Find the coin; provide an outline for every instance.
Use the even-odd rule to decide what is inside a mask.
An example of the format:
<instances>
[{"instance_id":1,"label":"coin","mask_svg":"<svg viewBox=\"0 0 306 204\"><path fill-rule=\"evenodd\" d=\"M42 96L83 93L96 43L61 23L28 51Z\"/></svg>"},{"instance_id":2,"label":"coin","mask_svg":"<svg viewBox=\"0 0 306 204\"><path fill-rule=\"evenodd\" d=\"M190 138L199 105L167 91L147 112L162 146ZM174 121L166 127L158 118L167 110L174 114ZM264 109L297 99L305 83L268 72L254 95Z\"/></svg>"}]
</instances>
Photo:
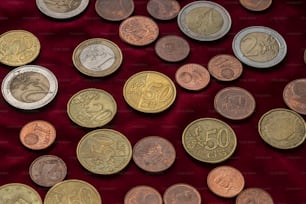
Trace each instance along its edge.
<instances>
[{"instance_id":1,"label":"coin","mask_svg":"<svg viewBox=\"0 0 306 204\"><path fill-rule=\"evenodd\" d=\"M126 194L124 200L124 204L161 204L163 203L162 198L159 192L153 188L149 186L145 186L141 185L143 186L136 186L129 190Z\"/></svg>"},{"instance_id":2,"label":"coin","mask_svg":"<svg viewBox=\"0 0 306 204\"><path fill-rule=\"evenodd\" d=\"M117 131L109 129L97 129L86 134L79 142L77 148L77 157L82 166L89 171L96 174L107 175L114 174L119 172L127 166L130 161L132 157L132 148L130 143L128 139L124 135Z\"/></svg>"},{"instance_id":3,"label":"coin","mask_svg":"<svg viewBox=\"0 0 306 204\"><path fill-rule=\"evenodd\" d=\"M260 119L258 125L258 130L261 137L265 142L272 146L276 148L283 149L291 149L296 147L300 145L304 142L306 132L304 119L300 115L293 111L286 109L281 108L277 108L269 111L263 115Z\"/></svg>"},{"instance_id":4,"label":"coin","mask_svg":"<svg viewBox=\"0 0 306 204\"><path fill-rule=\"evenodd\" d=\"M120 21L125 19L131 15L133 13L134 9L134 1L132 0L121 0L117 1L111 0L96 0L95 7L95 9L98 15L104 19L111 21Z\"/></svg>"},{"instance_id":5,"label":"coin","mask_svg":"<svg viewBox=\"0 0 306 204\"><path fill-rule=\"evenodd\" d=\"M158 26L151 18L144 16L133 16L126 19L120 24L119 29L119 37L125 42L131 45L138 46L144 46L149 44L155 41L157 38L159 34L159 30Z\"/></svg>"},{"instance_id":6,"label":"coin","mask_svg":"<svg viewBox=\"0 0 306 204\"><path fill-rule=\"evenodd\" d=\"M154 18L160 20L170 20L176 18L180 10L180 5L178 1L174 0L149 0L147 4L147 10L150 15Z\"/></svg>"},{"instance_id":7,"label":"coin","mask_svg":"<svg viewBox=\"0 0 306 204\"><path fill-rule=\"evenodd\" d=\"M235 150L237 145L237 141L235 133L231 127L224 122L214 118L200 118L190 123L184 130L182 137L182 141L184 148L189 155L198 160L203 162L210 163L218 163L223 161L229 158L233 154Z\"/></svg>"},{"instance_id":8,"label":"coin","mask_svg":"<svg viewBox=\"0 0 306 204\"><path fill-rule=\"evenodd\" d=\"M99 193L94 186L93 187L90 183L80 180L74 179L70 179L58 183L48 190L44 200L44 204L53 204L58 203L56 204L65 203L86 204L102 204L102 201Z\"/></svg>"},{"instance_id":9,"label":"coin","mask_svg":"<svg viewBox=\"0 0 306 204\"><path fill-rule=\"evenodd\" d=\"M231 18L228 12L225 8L218 4L210 1L195 1L188 4L181 9L178 15L177 19L179 28L184 34L193 39L200 41L213 41L221 38L226 35L229 31L231 27Z\"/></svg>"},{"instance_id":10,"label":"coin","mask_svg":"<svg viewBox=\"0 0 306 204\"><path fill-rule=\"evenodd\" d=\"M57 92L58 88L58 83L56 78L53 73L49 70L41 66L35 65L25 65L14 69L7 74L3 80L1 89L4 99L11 105L17 108L27 110L37 109L42 107L46 105L51 102L54 98Z\"/></svg>"},{"instance_id":11,"label":"coin","mask_svg":"<svg viewBox=\"0 0 306 204\"><path fill-rule=\"evenodd\" d=\"M80 72L86 75L94 77L101 77L109 75L116 71L120 66L122 62L122 53L120 48L113 42L106 39L98 38L94 38L83 41L79 44L75 49L72 57L74 65Z\"/></svg>"},{"instance_id":12,"label":"coin","mask_svg":"<svg viewBox=\"0 0 306 204\"><path fill-rule=\"evenodd\" d=\"M175 150L172 144L167 140L161 137L155 136L148 136L150 137L145 137L141 139L134 145L133 150L133 159L137 166L146 171L151 172L159 172L163 171L167 169L173 164L175 160L176 154Z\"/></svg>"},{"instance_id":13,"label":"coin","mask_svg":"<svg viewBox=\"0 0 306 204\"><path fill-rule=\"evenodd\" d=\"M287 84L283 91L283 99L288 107L293 110L301 114L306 115L306 79L304 78L300 79L297 79L292 81Z\"/></svg>"},{"instance_id":14,"label":"coin","mask_svg":"<svg viewBox=\"0 0 306 204\"><path fill-rule=\"evenodd\" d=\"M238 59L231 55L224 54L220 54L215 56L209 60L208 66L208 70L212 76L218 80L223 81L232 81L240 77L242 73L243 69L243 67L241 63Z\"/></svg>"},{"instance_id":15,"label":"coin","mask_svg":"<svg viewBox=\"0 0 306 204\"><path fill-rule=\"evenodd\" d=\"M236 57L242 62L252 67L259 68L269 68L274 66L278 64L283 60L286 55L287 51L287 46L285 41L283 37L276 31L270 28L261 26L254 26L248 27L243 29L235 35L232 45L233 51Z\"/></svg>"},{"instance_id":16,"label":"coin","mask_svg":"<svg viewBox=\"0 0 306 204\"><path fill-rule=\"evenodd\" d=\"M156 113L161 112L165 110L171 106L174 101L176 97L176 89L174 84L170 78L163 74L159 72L151 71L143 71L135 74L130 77L126 82L123 89L123 93L125 101L133 108L136 110L147 113Z\"/></svg>"},{"instance_id":17,"label":"coin","mask_svg":"<svg viewBox=\"0 0 306 204\"><path fill-rule=\"evenodd\" d=\"M105 125L111 121L114 117L117 111L117 106L116 102L112 96L112 95L105 91L100 89L88 88L89 89L84 89L78 92L71 97L67 104L67 112L69 117L72 121L80 126L90 128L96 128Z\"/></svg>"},{"instance_id":18,"label":"coin","mask_svg":"<svg viewBox=\"0 0 306 204\"><path fill-rule=\"evenodd\" d=\"M72 0L68 1L58 0L36 0L36 4L39 10L44 14L52 18L59 19L65 19L74 17L78 15L84 11L88 5L89 4L89 0Z\"/></svg>"},{"instance_id":19,"label":"coin","mask_svg":"<svg viewBox=\"0 0 306 204\"><path fill-rule=\"evenodd\" d=\"M274 204L273 200L269 193L262 189L258 188L248 188L244 190L236 197L236 204L247 204L251 203L268 204Z\"/></svg>"},{"instance_id":20,"label":"coin","mask_svg":"<svg viewBox=\"0 0 306 204\"><path fill-rule=\"evenodd\" d=\"M35 60L39 54L41 48L39 39L33 34L31 32L24 30L11 30L0 35L0 62L6 65L15 67L27 64Z\"/></svg>"},{"instance_id":21,"label":"coin","mask_svg":"<svg viewBox=\"0 0 306 204\"><path fill-rule=\"evenodd\" d=\"M60 158L56 156L52 155L44 155L35 159L31 164L29 170L29 174L32 181L41 186L46 187L50 187L59 182L63 181L66 176L67 172L67 168L65 162Z\"/></svg>"},{"instance_id":22,"label":"coin","mask_svg":"<svg viewBox=\"0 0 306 204\"><path fill-rule=\"evenodd\" d=\"M271 6L272 2L272 0L239 0L240 4L245 8L252 11L261 11L265 10Z\"/></svg>"},{"instance_id":23,"label":"coin","mask_svg":"<svg viewBox=\"0 0 306 204\"><path fill-rule=\"evenodd\" d=\"M180 204L187 204L185 203L192 204L201 204L201 196L199 192L192 186L187 184L179 183L177 184L175 184L167 188L163 196L164 204L173 204L171 203Z\"/></svg>"},{"instance_id":24,"label":"coin","mask_svg":"<svg viewBox=\"0 0 306 204\"><path fill-rule=\"evenodd\" d=\"M243 189L244 187L245 181L243 176L241 172L237 169L233 167L227 166L220 166L215 168L210 171L207 177L207 183L208 187L212 192L221 197L230 198L237 196Z\"/></svg>"}]
</instances>

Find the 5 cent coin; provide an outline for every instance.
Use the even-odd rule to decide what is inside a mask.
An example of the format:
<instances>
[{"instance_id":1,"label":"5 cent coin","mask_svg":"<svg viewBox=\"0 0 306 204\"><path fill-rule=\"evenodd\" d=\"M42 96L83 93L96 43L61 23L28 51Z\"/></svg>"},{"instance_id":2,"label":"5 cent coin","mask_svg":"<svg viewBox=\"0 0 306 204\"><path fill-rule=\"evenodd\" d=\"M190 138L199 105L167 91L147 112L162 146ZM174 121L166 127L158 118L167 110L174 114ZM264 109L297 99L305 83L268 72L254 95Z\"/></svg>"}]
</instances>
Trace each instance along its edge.
<instances>
[{"instance_id":1,"label":"5 cent coin","mask_svg":"<svg viewBox=\"0 0 306 204\"><path fill-rule=\"evenodd\" d=\"M197 189L192 186L188 184L180 183L176 184L175 184L167 188L163 195L164 204L174 204L172 203L179 204L187 204L185 203L192 204L201 204L201 196Z\"/></svg>"},{"instance_id":2,"label":"5 cent coin","mask_svg":"<svg viewBox=\"0 0 306 204\"><path fill-rule=\"evenodd\" d=\"M306 115L306 80L305 78L303 79L297 79L292 81L287 84L283 91L283 99L288 107L293 110L301 114Z\"/></svg>"},{"instance_id":3,"label":"5 cent coin","mask_svg":"<svg viewBox=\"0 0 306 204\"><path fill-rule=\"evenodd\" d=\"M272 0L241 0L239 1L242 6L247 9L253 11L262 11L267 9L271 6L272 2Z\"/></svg>"},{"instance_id":4,"label":"5 cent coin","mask_svg":"<svg viewBox=\"0 0 306 204\"><path fill-rule=\"evenodd\" d=\"M124 204L161 204L163 203L162 198L159 192L155 189L149 186L135 186L126 193L124 200Z\"/></svg>"},{"instance_id":5,"label":"5 cent coin","mask_svg":"<svg viewBox=\"0 0 306 204\"><path fill-rule=\"evenodd\" d=\"M258 188L248 188L244 190L236 197L236 203L234 204L248 204L252 203L265 204L274 204L273 200L269 193L266 191L262 189Z\"/></svg>"},{"instance_id":6,"label":"5 cent coin","mask_svg":"<svg viewBox=\"0 0 306 204\"><path fill-rule=\"evenodd\" d=\"M133 13L134 9L134 1L132 0L116 0L118 1L110 0L96 0L95 7L95 9L98 15L104 19L111 21L120 21L125 19L131 15Z\"/></svg>"},{"instance_id":7,"label":"5 cent coin","mask_svg":"<svg viewBox=\"0 0 306 204\"><path fill-rule=\"evenodd\" d=\"M161 20L170 20L176 18L180 10L180 5L178 1L174 0L149 0L147 4L147 10L150 15L156 19Z\"/></svg>"}]
</instances>

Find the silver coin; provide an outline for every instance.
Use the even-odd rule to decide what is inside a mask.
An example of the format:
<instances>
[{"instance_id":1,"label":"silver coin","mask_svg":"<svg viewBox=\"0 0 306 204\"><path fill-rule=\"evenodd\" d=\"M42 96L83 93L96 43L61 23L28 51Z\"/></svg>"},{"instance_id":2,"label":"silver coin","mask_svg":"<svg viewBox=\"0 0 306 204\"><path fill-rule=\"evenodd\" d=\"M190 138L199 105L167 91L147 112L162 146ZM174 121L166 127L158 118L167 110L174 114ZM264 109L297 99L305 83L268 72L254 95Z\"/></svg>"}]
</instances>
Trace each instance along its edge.
<instances>
[{"instance_id":1,"label":"silver coin","mask_svg":"<svg viewBox=\"0 0 306 204\"><path fill-rule=\"evenodd\" d=\"M4 99L11 105L17 108L26 110L30 110L40 108L46 105L53 100L57 92L58 88L58 83L56 78L54 74L49 70L41 66L35 65L24 65L13 70L8 73L3 80L1 89Z\"/></svg>"},{"instance_id":2,"label":"silver coin","mask_svg":"<svg viewBox=\"0 0 306 204\"><path fill-rule=\"evenodd\" d=\"M177 21L180 29L184 34L193 39L201 41L213 41L221 38L228 33L231 27L231 18L228 12L225 8L218 4L213 2L207 1L195 1L188 4L182 8L178 15Z\"/></svg>"},{"instance_id":3,"label":"silver coin","mask_svg":"<svg viewBox=\"0 0 306 204\"><path fill-rule=\"evenodd\" d=\"M237 33L233 40L232 47L234 53L237 58L245 64L257 68L268 68L272 67L276 65L282 61L286 55L287 51L287 46L285 41L283 37L276 31L270 28L261 26L251 26L253 27L248 27L244 29Z\"/></svg>"}]
</instances>

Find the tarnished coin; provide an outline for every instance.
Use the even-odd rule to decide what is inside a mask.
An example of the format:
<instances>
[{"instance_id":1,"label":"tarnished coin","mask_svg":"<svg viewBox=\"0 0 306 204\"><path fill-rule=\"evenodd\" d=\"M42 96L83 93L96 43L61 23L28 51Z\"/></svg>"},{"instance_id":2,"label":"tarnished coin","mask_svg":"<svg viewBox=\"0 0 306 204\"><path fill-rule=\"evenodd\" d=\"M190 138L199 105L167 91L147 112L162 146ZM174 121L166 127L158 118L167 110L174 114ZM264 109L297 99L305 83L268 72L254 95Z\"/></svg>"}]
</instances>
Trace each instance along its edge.
<instances>
[{"instance_id":1,"label":"tarnished coin","mask_svg":"<svg viewBox=\"0 0 306 204\"><path fill-rule=\"evenodd\" d=\"M179 183L177 184L175 184L167 188L163 195L164 204L174 204L172 203L179 204L187 204L185 203L192 204L201 204L201 196L199 192L192 186L187 184Z\"/></svg>"},{"instance_id":2,"label":"tarnished coin","mask_svg":"<svg viewBox=\"0 0 306 204\"><path fill-rule=\"evenodd\" d=\"M207 183L208 187L212 192L221 197L230 198L234 197L240 193L243 190L245 182L244 178L241 172L237 169L233 167L227 166L220 166L215 168L210 171L207 177Z\"/></svg>"},{"instance_id":3,"label":"tarnished coin","mask_svg":"<svg viewBox=\"0 0 306 204\"><path fill-rule=\"evenodd\" d=\"M131 15L133 13L134 9L134 1L132 0L116 0L118 1L110 0L96 0L95 7L95 9L98 15L104 19L111 21L120 21L125 19Z\"/></svg>"},{"instance_id":4,"label":"tarnished coin","mask_svg":"<svg viewBox=\"0 0 306 204\"><path fill-rule=\"evenodd\" d=\"M306 132L304 119L300 115L293 111L287 109L277 108L278 109L273 109L264 114L260 119L258 126L258 130L261 137L265 142L272 146L276 148L283 149L291 149L296 147L300 145L304 142Z\"/></svg>"},{"instance_id":5,"label":"tarnished coin","mask_svg":"<svg viewBox=\"0 0 306 204\"><path fill-rule=\"evenodd\" d=\"M37 184L44 187L50 187L54 185L59 182L63 181L65 179L67 172L67 168L65 162L60 158L56 156L52 155L44 155L35 159L31 164L29 170L29 174L32 180Z\"/></svg>"},{"instance_id":6,"label":"tarnished coin","mask_svg":"<svg viewBox=\"0 0 306 204\"><path fill-rule=\"evenodd\" d=\"M117 111L117 106L116 102L112 96L112 95L105 91L100 89L88 88L89 89L84 89L78 92L71 97L67 104L67 112L70 119L74 122L80 126L90 128L96 128L105 125L111 121L114 117Z\"/></svg>"},{"instance_id":7,"label":"tarnished coin","mask_svg":"<svg viewBox=\"0 0 306 204\"><path fill-rule=\"evenodd\" d=\"M182 66L176 71L175 78L177 83L182 87L188 90L198 91L204 88L209 84L210 80L210 75L206 68L199 64L191 63Z\"/></svg>"},{"instance_id":8,"label":"tarnished coin","mask_svg":"<svg viewBox=\"0 0 306 204\"><path fill-rule=\"evenodd\" d=\"M293 110L301 114L306 115L306 79L304 78L302 79L297 79L292 81L287 84L283 91L283 99L288 107Z\"/></svg>"},{"instance_id":9,"label":"tarnished coin","mask_svg":"<svg viewBox=\"0 0 306 204\"><path fill-rule=\"evenodd\" d=\"M99 193L96 188L87 182L80 180L74 179L70 179L58 183L48 190L44 200L44 204L58 204L62 203L85 204L102 204L102 200Z\"/></svg>"},{"instance_id":10,"label":"tarnished coin","mask_svg":"<svg viewBox=\"0 0 306 204\"><path fill-rule=\"evenodd\" d=\"M125 42L131 45L138 46L144 46L149 44L155 41L157 38L159 34L159 30L158 26L151 18L144 16L133 16L126 19L120 24L119 31L119 37Z\"/></svg>"},{"instance_id":11,"label":"tarnished coin","mask_svg":"<svg viewBox=\"0 0 306 204\"><path fill-rule=\"evenodd\" d=\"M42 107L48 104L53 100L57 93L58 87L58 83L56 78L53 73L49 70L41 66L35 65L25 65L14 69L7 74L3 80L1 89L4 99L11 105L17 108L27 110L37 109Z\"/></svg>"},{"instance_id":12,"label":"tarnished coin","mask_svg":"<svg viewBox=\"0 0 306 204\"><path fill-rule=\"evenodd\" d=\"M231 27L231 18L228 12L225 8L218 4L210 1L195 1L188 4L181 9L178 15L177 22L178 20L178 25L180 29L184 34L193 39L201 41L213 41L221 38L226 35L229 31Z\"/></svg>"},{"instance_id":13,"label":"tarnished coin","mask_svg":"<svg viewBox=\"0 0 306 204\"><path fill-rule=\"evenodd\" d=\"M229 158L233 154L235 150L237 145L237 141L235 133L231 127L224 122L217 119L211 118L200 118L190 123L185 129L182 136L182 141L184 148L190 156L200 161L208 163L218 163L223 161Z\"/></svg>"},{"instance_id":14,"label":"tarnished coin","mask_svg":"<svg viewBox=\"0 0 306 204\"><path fill-rule=\"evenodd\" d=\"M274 204L273 200L269 193L262 189L258 188L248 188L244 190L236 197L236 204L248 204L252 203L265 204Z\"/></svg>"},{"instance_id":15,"label":"tarnished coin","mask_svg":"<svg viewBox=\"0 0 306 204\"><path fill-rule=\"evenodd\" d=\"M86 75L94 77L101 77L109 75L116 71L121 65L123 59L121 49L114 43L106 39L98 38L93 38L84 41L77 46L74 51L72 57L74 65L80 72Z\"/></svg>"},{"instance_id":16,"label":"tarnished coin","mask_svg":"<svg viewBox=\"0 0 306 204\"><path fill-rule=\"evenodd\" d=\"M180 10L180 5L178 1L174 0L149 0L147 4L147 10L150 15L154 18L160 20L170 20L176 18Z\"/></svg>"},{"instance_id":17,"label":"tarnished coin","mask_svg":"<svg viewBox=\"0 0 306 204\"><path fill-rule=\"evenodd\" d=\"M285 41L283 37L279 33L272 29L267 27L259 26L248 27L243 29L237 33L233 40L232 46L235 56L241 61L247 65L257 68L269 68L274 66L278 64L283 60L286 55L287 51L287 46Z\"/></svg>"},{"instance_id":18,"label":"tarnished coin","mask_svg":"<svg viewBox=\"0 0 306 204\"><path fill-rule=\"evenodd\" d=\"M239 0L240 4L245 8L252 11L262 11L267 9L271 6L272 2L272 0Z\"/></svg>"},{"instance_id":19,"label":"tarnished coin","mask_svg":"<svg viewBox=\"0 0 306 204\"><path fill-rule=\"evenodd\" d=\"M32 33L25 30L11 30L0 35L0 62L6 65L15 67L18 66L24 65L29 63L36 59L40 52L40 48L41 48L39 39L34 35Z\"/></svg>"},{"instance_id":20,"label":"tarnished coin","mask_svg":"<svg viewBox=\"0 0 306 204\"><path fill-rule=\"evenodd\" d=\"M135 187L134 187L127 192L124 199L124 204L161 204L163 203L162 198L159 192L155 189L149 186L137 186Z\"/></svg>"},{"instance_id":21,"label":"tarnished coin","mask_svg":"<svg viewBox=\"0 0 306 204\"><path fill-rule=\"evenodd\" d=\"M82 166L89 171L96 174L107 175L113 174L117 173L126 167L130 161L132 157L132 148L130 143L128 139L124 135L117 131L109 129L97 129L86 134L80 141L77 147L77 157Z\"/></svg>"}]
</instances>

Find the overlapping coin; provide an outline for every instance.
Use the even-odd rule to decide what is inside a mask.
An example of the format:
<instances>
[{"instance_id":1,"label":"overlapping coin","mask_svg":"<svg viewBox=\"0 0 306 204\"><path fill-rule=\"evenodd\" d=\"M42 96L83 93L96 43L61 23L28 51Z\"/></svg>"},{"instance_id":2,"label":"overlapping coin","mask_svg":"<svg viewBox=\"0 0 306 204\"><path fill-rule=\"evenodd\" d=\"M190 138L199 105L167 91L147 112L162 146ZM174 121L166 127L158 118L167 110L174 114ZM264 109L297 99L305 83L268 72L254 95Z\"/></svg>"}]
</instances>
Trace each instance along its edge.
<instances>
[{"instance_id":1,"label":"overlapping coin","mask_svg":"<svg viewBox=\"0 0 306 204\"><path fill-rule=\"evenodd\" d=\"M145 186L141 185L143 186L136 186L129 190L126 194L124 200L124 204L162 204L163 202L162 198L159 192L155 189L149 186Z\"/></svg>"},{"instance_id":2,"label":"overlapping coin","mask_svg":"<svg viewBox=\"0 0 306 204\"><path fill-rule=\"evenodd\" d=\"M180 10L180 5L178 1L174 0L149 0L147 4L147 10L150 15L156 19L161 20L170 20L176 18Z\"/></svg>"},{"instance_id":3,"label":"overlapping coin","mask_svg":"<svg viewBox=\"0 0 306 204\"><path fill-rule=\"evenodd\" d=\"M271 6L272 2L272 0L239 0L240 4L245 8L251 11L263 11L267 9Z\"/></svg>"},{"instance_id":4,"label":"overlapping coin","mask_svg":"<svg viewBox=\"0 0 306 204\"><path fill-rule=\"evenodd\" d=\"M300 78L302 79L297 79L292 81L287 84L283 91L283 99L288 107L293 110L301 114L306 115L306 79L304 78Z\"/></svg>"},{"instance_id":5,"label":"overlapping coin","mask_svg":"<svg viewBox=\"0 0 306 204\"><path fill-rule=\"evenodd\" d=\"M167 188L163 195L164 204L171 204L176 203L181 204L185 203L192 204L201 204L201 196L197 189L192 186L188 184L182 183L177 183Z\"/></svg>"},{"instance_id":6,"label":"overlapping coin","mask_svg":"<svg viewBox=\"0 0 306 204\"><path fill-rule=\"evenodd\" d=\"M125 19L131 15L133 13L134 9L134 1L132 0L116 0L118 1L110 0L96 0L95 7L95 9L98 15L104 19L111 21L120 21Z\"/></svg>"},{"instance_id":7,"label":"overlapping coin","mask_svg":"<svg viewBox=\"0 0 306 204\"><path fill-rule=\"evenodd\" d=\"M244 190L236 197L236 201L235 204L248 204L252 203L265 204L274 204L274 202L270 194L266 191L260 188L248 188Z\"/></svg>"}]
</instances>

